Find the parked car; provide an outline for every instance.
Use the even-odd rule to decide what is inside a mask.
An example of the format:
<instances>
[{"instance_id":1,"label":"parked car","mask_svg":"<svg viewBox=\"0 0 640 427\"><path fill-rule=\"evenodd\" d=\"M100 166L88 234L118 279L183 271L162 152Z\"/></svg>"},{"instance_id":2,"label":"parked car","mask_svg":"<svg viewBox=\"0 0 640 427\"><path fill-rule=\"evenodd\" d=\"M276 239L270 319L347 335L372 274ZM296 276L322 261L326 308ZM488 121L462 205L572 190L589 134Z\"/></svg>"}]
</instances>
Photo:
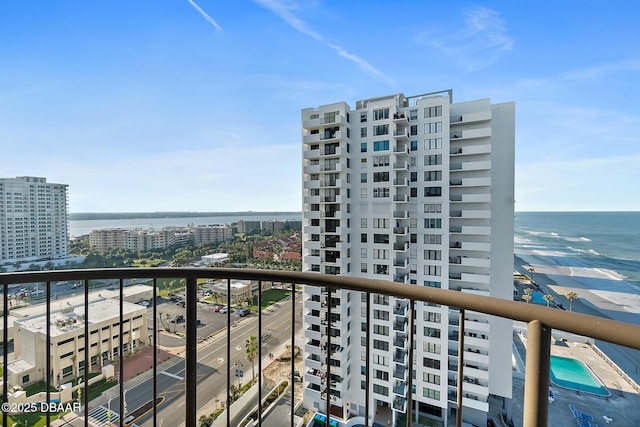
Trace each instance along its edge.
<instances>
[{"instance_id":1,"label":"parked car","mask_svg":"<svg viewBox=\"0 0 640 427\"><path fill-rule=\"evenodd\" d=\"M170 320L171 323L179 323L183 321L184 321L184 316L179 314L180 315L174 315Z\"/></svg>"},{"instance_id":2,"label":"parked car","mask_svg":"<svg viewBox=\"0 0 640 427\"><path fill-rule=\"evenodd\" d=\"M182 300L180 300L175 304L177 305L184 308L186 305L186 301Z\"/></svg>"},{"instance_id":3,"label":"parked car","mask_svg":"<svg viewBox=\"0 0 640 427\"><path fill-rule=\"evenodd\" d=\"M218 312L222 314L227 313L227 311L228 311L226 306L222 306Z\"/></svg>"},{"instance_id":4,"label":"parked car","mask_svg":"<svg viewBox=\"0 0 640 427\"><path fill-rule=\"evenodd\" d=\"M220 312L220 310L224 307L221 305L216 305L213 310L215 312Z\"/></svg>"}]
</instances>

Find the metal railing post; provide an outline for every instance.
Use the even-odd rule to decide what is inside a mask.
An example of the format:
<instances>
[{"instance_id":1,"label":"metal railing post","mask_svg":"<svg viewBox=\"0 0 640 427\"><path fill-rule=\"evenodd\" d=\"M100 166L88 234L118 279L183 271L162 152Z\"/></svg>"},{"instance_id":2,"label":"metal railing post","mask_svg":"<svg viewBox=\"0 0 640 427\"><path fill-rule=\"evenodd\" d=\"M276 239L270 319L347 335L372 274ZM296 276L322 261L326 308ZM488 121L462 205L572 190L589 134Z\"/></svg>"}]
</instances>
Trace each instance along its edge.
<instances>
[{"instance_id":1,"label":"metal railing post","mask_svg":"<svg viewBox=\"0 0 640 427\"><path fill-rule=\"evenodd\" d=\"M295 386L294 388L295 380L295 352L296 348L295 343L295 329L296 307L295 303L296 285L293 281L291 284L292 290L292 307L291 322L292 326L291 341L292 356L291 373L291 400L290 421L290 425L293 426L295 425L294 421L295 417Z\"/></svg>"},{"instance_id":2,"label":"metal railing post","mask_svg":"<svg viewBox=\"0 0 640 427\"><path fill-rule=\"evenodd\" d=\"M196 396L197 390L197 302L198 296L197 279L191 276L186 278L186 348L185 371L185 385L186 415L185 420L187 426L196 426L197 402Z\"/></svg>"},{"instance_id":3,"label":"metal railing post","mask_svg":"<svg viewBox=\"0 0 640 427\"><path fill-rule=\"evenodd\" d=\"M330 421L331 379L331 313L331 309L332 287L326 287L327 291L327 344L326 348L327 354L327 360L326 393L326 420L327 418L326 425L330 425Z\"/></svg>"},{"instance_id":4,"label":"metal railing post","mask_svg":"<svg viewBox=\"0 0 640 427\"><path fill-rule=\"evenodd\" d=\"M226 346L227 368L227 378L226 421L227 426L231 426L230 417L231 395L230 391L231 381L230 371L231 367L231 326L230 317L231 285L231 280L229 277L227 280L227 310L226 314L227 320L227 339Z\"/></svg>"},{"instance_id":5,"label":"metal railing post","mask_svg":"<svg viewBox=\"0 0 640 427\"><path fill-rule=\"evenodd\" d=\"M153 298L152 302L153 330L153 425L158 425L157 416L157 401L156 401L158 392L157 387L157 357L158 335L159 334L157 320L157 278L153 278Z\"/></svg>"},{"instance_id":6,"label":"metal railing post","mask_svg":"<svg viewBox=\"0 0 640 427\"><path fill-rule=\"evenodd\" d=\"M411 298L409 309L409 329L410 337L408 345L409 345L409 376L407 396L407 408L406 412L407 416L407 427L412 427L412 416L413 372L413 362L414 348L413 344L414 340L414 311L415 301Z\"/></svg>"},{"instance_id":7,"label":"metal railing post","mask_svg":"<svg viewBox=\"0 0 640 427\"><path fill-rule=\"evenodd\" d=\"M548 420L548 403L550 364L550 352L551 328L537 320L528 323L527 334L527 344L525 374L524 403L523 427L546 427Z\"/></svg>"},{"instance_id":8,"label":"metal railing post","mask_svg":"<svg viewBox=\"0 0 640 427\"><path fill-rule=\"evenodd\" d=\"M366 329L365 334L366 338L365 353L366 351L365 360L365 410L366 414L365 419L365 427L369 427L370 405L369 376L370 378L370 359L371 337L370 333L371 325L371 294L368 292L366 292Z\"/></svg>"},{"instance_id":9,"label":"metal railing post","mask_svg":"<svg viewBox=\"0 0 640 427\"><path fill-rule=\"evenodd\" d=\"M460 308L459 313L459 320L458 346L457 387L457 402L456 423L456 427L461 427L462 423L462 414L463 382L464 353L464 326L465 310Z\"/></svg>"}]
</instances>

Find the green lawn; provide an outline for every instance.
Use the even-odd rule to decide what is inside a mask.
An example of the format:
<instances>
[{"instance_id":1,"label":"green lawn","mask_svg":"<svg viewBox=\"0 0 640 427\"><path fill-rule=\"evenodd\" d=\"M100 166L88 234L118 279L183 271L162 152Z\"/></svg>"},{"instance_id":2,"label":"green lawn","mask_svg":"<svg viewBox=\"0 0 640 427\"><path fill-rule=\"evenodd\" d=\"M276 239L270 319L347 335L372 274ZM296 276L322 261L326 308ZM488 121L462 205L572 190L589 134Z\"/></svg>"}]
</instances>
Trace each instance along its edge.
<instances>
[{"instance_id":1,"label":"green lawn","mask_svg":"<svg viewBox=\"0 0 640 427\"><path fill-rule=\"evenodd\" d=\"M264 308L274 304L286 298L291 295L291 291L287 290L283 291L278 289L270 289L262 292L262 307Z\"/></svg>"},{"instance_id":2,"label":"green lawn","mask_svg":"<svg viewBox=\"0 0 640 427\"><path fill-rule=\"evenodd\" d=\"M46 425L46 414L39 412L27 412L27 413L10 416L7 418L9 426L15 425L20 426L38 427ZM55 420L62 415L66 413L64 412L55 414L53 412L50 416L51 421Z\"/></svg>"}]
</instances>

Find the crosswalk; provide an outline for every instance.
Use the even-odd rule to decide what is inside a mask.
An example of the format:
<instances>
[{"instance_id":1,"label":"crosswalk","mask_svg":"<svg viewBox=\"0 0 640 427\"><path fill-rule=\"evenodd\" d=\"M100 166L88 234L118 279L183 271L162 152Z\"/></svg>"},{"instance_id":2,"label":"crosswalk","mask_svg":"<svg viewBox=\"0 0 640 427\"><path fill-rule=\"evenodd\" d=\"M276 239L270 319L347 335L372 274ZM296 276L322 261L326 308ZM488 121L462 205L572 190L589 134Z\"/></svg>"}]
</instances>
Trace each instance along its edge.
<instances>
[{"instance_id":1,"label":"crosswalk","mask_svg":"<svg viewBox=\"0 0 640 427\"><path fill-rule=\"evenodd\" d=\"M99 427L109 427L113 425L119 425L120 415L112 409L109 411L108 406L101 405L91 409L88 414L88 422L90 426ZM129 427L137 427L137 424L130 424Z\"/></svg>"}]
</instances>

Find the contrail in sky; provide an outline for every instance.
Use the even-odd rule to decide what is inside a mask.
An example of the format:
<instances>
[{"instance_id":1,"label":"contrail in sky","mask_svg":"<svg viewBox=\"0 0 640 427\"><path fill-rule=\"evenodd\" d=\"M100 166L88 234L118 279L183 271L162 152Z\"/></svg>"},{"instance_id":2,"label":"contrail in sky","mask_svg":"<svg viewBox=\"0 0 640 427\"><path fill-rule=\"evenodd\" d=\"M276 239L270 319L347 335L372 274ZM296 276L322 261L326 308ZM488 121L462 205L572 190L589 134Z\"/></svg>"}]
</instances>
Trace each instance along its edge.
<instances>
[{"instance_id":1,"label":"contrail in sky","mask_svg":"<svg viewBox=\"0 0 640 427\"><path fill-rule=\"evenodd\" d=\"M191 5L210 23L219 31L222 31L222 29L213 18L212 18L205 12L192 0L188 0Z\"/></svg>"}]
</instances>

